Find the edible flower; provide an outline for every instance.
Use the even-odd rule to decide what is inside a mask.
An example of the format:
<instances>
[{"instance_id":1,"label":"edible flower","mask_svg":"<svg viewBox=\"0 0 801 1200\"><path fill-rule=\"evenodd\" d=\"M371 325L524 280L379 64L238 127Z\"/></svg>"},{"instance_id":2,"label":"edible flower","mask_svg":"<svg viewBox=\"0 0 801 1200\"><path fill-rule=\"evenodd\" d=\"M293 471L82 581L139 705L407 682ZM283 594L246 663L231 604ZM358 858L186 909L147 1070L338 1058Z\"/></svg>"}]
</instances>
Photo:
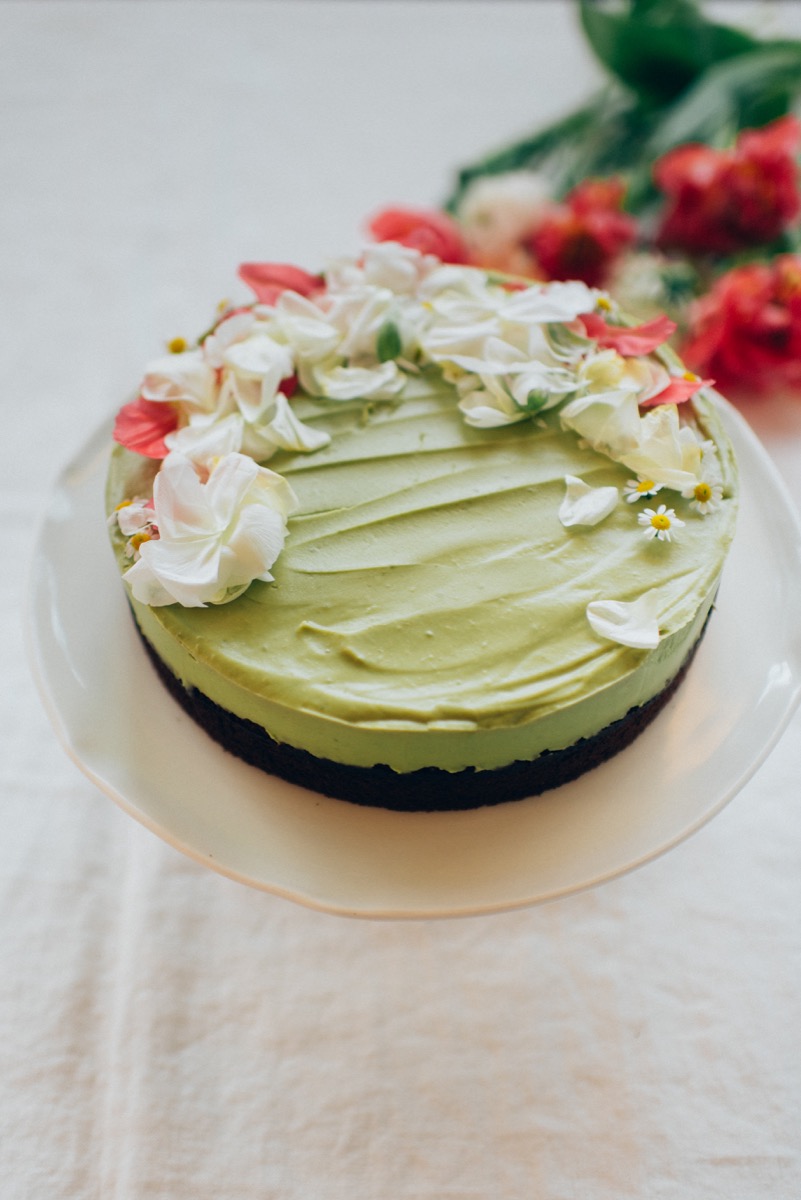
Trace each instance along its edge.
<instances>
[{"instance_id":1,"label":"edible flower","mask_svg":"<svg viewBox=\"0 0 801 1200\"><path fill-rule=\"evenodd\" d=\"M303 296L311 296L323 286L323 279L291 264L275 263L256 263L250 262L241 264L238 271L239 276L252 290L261 304L272 305L286 291L291 291Z\"/></svg>"},{"instance_id":2,"label":"edible flower","mask_svg":"<svg viewBox=\"0 0 801 1200\"><path fill-rule=\"evenodd\" d=\"M140 544L138 560L124 574L136 600L156 607L177 602L188 608L228 602L241 594L255 580L272 581L270 569L281 551L287 532L286 519L297 504L288 482L249 457L236 453L228 454L213 467L204 484L190 459L177 452L167 456L155 480L153 503L159 538Z\"/></svg>"},{"instance_id":3,"label":"edible flower","mask_svg":"<svg viewBox=\"0 0 801 1200\"><path fill-rule=\"evenodd\" d=\"M659 603L657 594L651 590L631 602L612 600L600 600L589 603L586 609L586 616L591 627L598 636L630 648L645 650L655 649L660 642L659 617Z\"/></svg>"},{"instance_id":4,"label":"edible flower","mask_svg":"<svg viewBox=\"0 0 801 1200\"><path fill-rule=\"evenodd\" d=\"M649 354L667 341L676 330L676 324L664 315L657 317L646 323L633 327L611 325L597 313L589 312L582 315L580 319L588 337L592 338L601 349L615 349L622 357L634 357Z\"/></svg>"},{"instance_id":5,"label":"edible flower","mask_svg":"<svg viewBox=\"0 0 801 1200\"><path fill-rule=\"evenodd\" d=\"M652 479L640 478L635 480L629 480L624 488L624 494L628 503L633 503L640 499L650 497L658 493L662 486L662 484L656 482Z\"/></svg>"},{"instance_id":6,"label":"edible flower","mask_svg":"<svg viewBox=\"0 0 801 1200\"><path fill-rule=\"evenodd\" d=\"M619 499L618 489L613 486L592 487L579 477L565 475L566 492L558 514L562 525L566 527L581 526L595 526L605 519L617 506Z\"/></svg>"},{"instance_id":7,"label":"edible flower","mask_svg":"<svg viewBox=\"0 0 801 1200\"><path fill-rule=\"evenodd\" d=\"M701 514L706 515L717 510L720 506L723 495L723 486L721 481L716 479L707 480L702 479L682 491L682 496L690 501L690 507Z\"/></svg>"},{"instance_id":8,"label":"edible flower","mask_svg":"<svg viewBox=\"0 0 801 1200\"><path fill-rule=\"evenodd\" d=\"M644 535L648 540L671 541L673 537L673 529L683 527L685 523L677 517L673 509L668 509L664 504L659 506L657 510L646 508L638 517L638 523L645 527Z\"/></svg>"},{"instance_id":9,"label":"edible flower","mask_svg":"<svg viewBox=\"0 0 801 1200\"><path fill-rule=\"evenodd\" d=\"M113 431L114 440L133 452L149 458L158 459L165 458L169 451L164 439L178 427L178 413L174 407L157 402L151 401L141 396L123 406L116 415Z\"/></svg>"},{"instance_id":10,"label":"edible flower","mask_svg":"<svg viewBox=\"0 0 801 1200\"><path fill-rule=\"evenodd\" d=\"M374 215L368 223L368 231L375 240L381 242L394 242L416 250L425 255L433 255L445 263L465 263L468 257L464 239L457 223L445 213L438 210L423 210L398 207L390 207Z\"/></svg>"},{"instance_id":11,"label":"edible flower","mask_svg":"<svg viewBox=\"0 0 801 1200\"><path fill-rule=\"evenodd\" d=\"M691 372L686 372L681 376L671 378L670 383L660 391L640 401L640 406L644 408L669 404L680 404L690 399L700 390L705 387L712 386L716 381L711 378L703 379Z\"/></svg>"}]
</instances>

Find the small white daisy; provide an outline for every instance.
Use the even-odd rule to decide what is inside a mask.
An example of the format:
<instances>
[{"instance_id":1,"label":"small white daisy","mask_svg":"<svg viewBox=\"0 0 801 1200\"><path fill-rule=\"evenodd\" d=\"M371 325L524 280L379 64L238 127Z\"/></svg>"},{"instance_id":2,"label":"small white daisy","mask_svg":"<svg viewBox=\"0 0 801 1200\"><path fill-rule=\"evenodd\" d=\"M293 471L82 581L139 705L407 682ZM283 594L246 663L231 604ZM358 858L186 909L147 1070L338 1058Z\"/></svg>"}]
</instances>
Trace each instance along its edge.
<instances>
[{"instance_id":1,"label":"small white daisy","mask_svg":"<svg viewBox=\"0 0 801 1200\"><path fill-rule=\"evenodd\" d=\"M690 507L703 515L716 511L720 506L723 494L722 484L714 480L706 481L702 480L683 490L682 496L691 501Z\"/></svg>"},{"instance_id":2,"label":"small white daisy","mask_svg":"<svg viewBox=\"0 0 801 1200\"><path fill-rule=\"evenodd\" d=\"M638 477L638 480L629 480L624 487L624 493L628 502L633 503L640 499L655 495L661 488L663 484L657 483L651 479Z\"/></svg>"},{"instance_id":3,"label":"small white daisy","mask_svg":"<svg viewBox=\"0 0 801 1200\"><path fill-rule=\"evenodd\" d=\"M661 541L672 541L674 528L683 527L685 523L676 517L674 509L669 509L664 505L660 505L656 511L647 507L638 517L638 523L645 527L644 535L648 540L657 539Z\"/></svg>"}]
</instances>

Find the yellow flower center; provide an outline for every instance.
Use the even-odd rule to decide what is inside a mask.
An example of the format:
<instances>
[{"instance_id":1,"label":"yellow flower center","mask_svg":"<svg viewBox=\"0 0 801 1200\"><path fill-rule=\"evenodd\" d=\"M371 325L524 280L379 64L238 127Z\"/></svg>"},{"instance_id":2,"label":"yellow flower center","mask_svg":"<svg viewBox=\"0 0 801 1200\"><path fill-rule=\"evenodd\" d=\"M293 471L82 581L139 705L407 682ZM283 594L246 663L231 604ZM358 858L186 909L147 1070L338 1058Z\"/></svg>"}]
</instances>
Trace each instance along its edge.
<instances>
[{"instance_id":1,"label":"yellow flower center","mask_svg":"<svg viewBox=\"0 0 801 1200\"><path fill-rule=\"evenodd\" d=\"M178 336L170 340L167 344L168 351L173 354L180 354L187 350L188 344L185 338Z\"/></svg>"},{"instance_id":2,"label":"yellow flower center","mask_svg":"<svg viewBox=\"0 0 801 1200\"><path fill-rule=\"evenodd\" d=\"M131 537L130 541L132 546L135 551L138 551L142 544L152 539L149 534L145 532L137 532Z\"/></svg>"},{"instance_id":3,"label":"yellow flower center","mask_svg":"<svg viewBox=\"0 0 801 1200\"><path fill-rule=\"evenodd\" d=\"M708 502L712 497L712 489L708 483L701 482L696 485L694 492L695 499L702 503Z\"/></svg>"},{"instance_id":4,"label":"yellow flower center","mask_svg":"<svg viewBox=\"0 0 801 1200\"><path fill-rule=\"evenodd\" d=\"M696 382L699 380L699 376L692 372L688 370L683 373L682 377L685 381L692 382Z\"/></svg>"},{"instance_id":5,"label":"yellow flower center","mask_svg":"<svg viewBox=\"0 0 801 1200\"><path fill-rule=\"evenodd\" d=\"M132 501L128 499L122 501L116 505L114 511L117 512L131 505Z\"/></svg>"},{"instance_id":6,"label":"yellow flower center","mask_svg":"<svg viewBox=\"0 0 801 1200\"><path fill-rule=\"evenodd\" d=\"M645 479L638 482L636 489L637 493L642 494L649 492L655 487L655 481L650 479Z\"/></svg>"},{"instance_id":7,"label":"yellow flower center","mask_svg":"<svg viewBox=\"0 0 801 1200\"><path fill-rule=\"evenodd\" d=\"M603 311L609 311L611 307L610 301L605 297L601 296L597 298L596 307Z\"/></svg>"},{"instance_id":8,"label":"yellow flower center","mask_svg":"<svg viewBox=\"0 0 801 1200\"><path fill-rule=\"evenodd\" d=\"M669 530L671 525L670 518L666 515L668 514L658 513L652 516L650 522L653 528L662 531Z\"/></svg>"}]
</instances>

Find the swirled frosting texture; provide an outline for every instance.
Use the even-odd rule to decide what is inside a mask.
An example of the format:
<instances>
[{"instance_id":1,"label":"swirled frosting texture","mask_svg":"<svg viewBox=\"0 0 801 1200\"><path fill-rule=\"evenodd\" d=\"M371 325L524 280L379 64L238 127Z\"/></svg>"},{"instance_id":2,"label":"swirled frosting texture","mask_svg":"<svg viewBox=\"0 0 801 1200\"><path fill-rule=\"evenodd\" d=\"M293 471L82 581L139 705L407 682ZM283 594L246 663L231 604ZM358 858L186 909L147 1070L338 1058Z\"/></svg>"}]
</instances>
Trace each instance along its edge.
<instances>
[{"instance_id":1,"label":"swirled frosting texture","mask_svg":"<svg viewBox=\"0 0 801 1200\"><path fill-rule=\"evenodd\" d=\"M481 431L466 426L447 384L425 377L409 387L402 403L297 401L303 421L332 435L329 445L313 454L279 454L270 464L289 480L300 503L272 584L256 583L233 605L203 609L133 607L142 631L176 676L230 710L263 726L273 737L326 758L357 765L385 763L402 772L433 764L451 770L494 767L570 744L601 729L662 689L678 669L704 624L733 532L737 498L736 469L714 405L697 397L694 404L702 432L716 443L724 475L724 499L716 511L700 518L679 498L676 510L687 517L680 541L664 543L642 538L632 506L622 502L599 526L565 528L557 517L568 474L597 487L625 487L630 471L587 447L550 412L534 421ZM649 591L657 596L661 642L655 651L635 650L598 637L587 621L586 604L597 599L633 601ZM147 485L148 468L139 457L117 448L109 479L109 507Z\"/></svg>"}]
</instances>

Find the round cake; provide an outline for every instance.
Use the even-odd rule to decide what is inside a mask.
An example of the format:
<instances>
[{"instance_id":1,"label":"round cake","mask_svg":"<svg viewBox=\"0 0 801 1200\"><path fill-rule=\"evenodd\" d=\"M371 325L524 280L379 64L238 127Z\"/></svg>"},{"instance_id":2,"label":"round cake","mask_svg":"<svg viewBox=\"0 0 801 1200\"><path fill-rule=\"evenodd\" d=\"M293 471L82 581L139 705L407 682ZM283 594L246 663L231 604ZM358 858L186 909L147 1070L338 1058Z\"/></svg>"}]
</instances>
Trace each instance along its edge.
<instances>
[{"instance_id":1,"label":"round cake","mask_svg":"<svg viewBox=\"0 0 801 1200\"><path fill-rule=\"evenodd\" d=\"M623 748L653 719L682 678L709 618L735 527L737 467L708 382L687 374L666 344L673 327L663 318L633 326L607 294L579 283L533 284L439 261L387 242L316 275L276 264L248 264L239 271L256 301L223 311L196 344L172 343L171 352L148 366L139 395L118 415L106 495L112 539L139 632L161 677L187 711L221 744L253 765L315 790L354 802L406 810L467 808L532 795L576 777Z\"/></svg>"}]
</instances>

